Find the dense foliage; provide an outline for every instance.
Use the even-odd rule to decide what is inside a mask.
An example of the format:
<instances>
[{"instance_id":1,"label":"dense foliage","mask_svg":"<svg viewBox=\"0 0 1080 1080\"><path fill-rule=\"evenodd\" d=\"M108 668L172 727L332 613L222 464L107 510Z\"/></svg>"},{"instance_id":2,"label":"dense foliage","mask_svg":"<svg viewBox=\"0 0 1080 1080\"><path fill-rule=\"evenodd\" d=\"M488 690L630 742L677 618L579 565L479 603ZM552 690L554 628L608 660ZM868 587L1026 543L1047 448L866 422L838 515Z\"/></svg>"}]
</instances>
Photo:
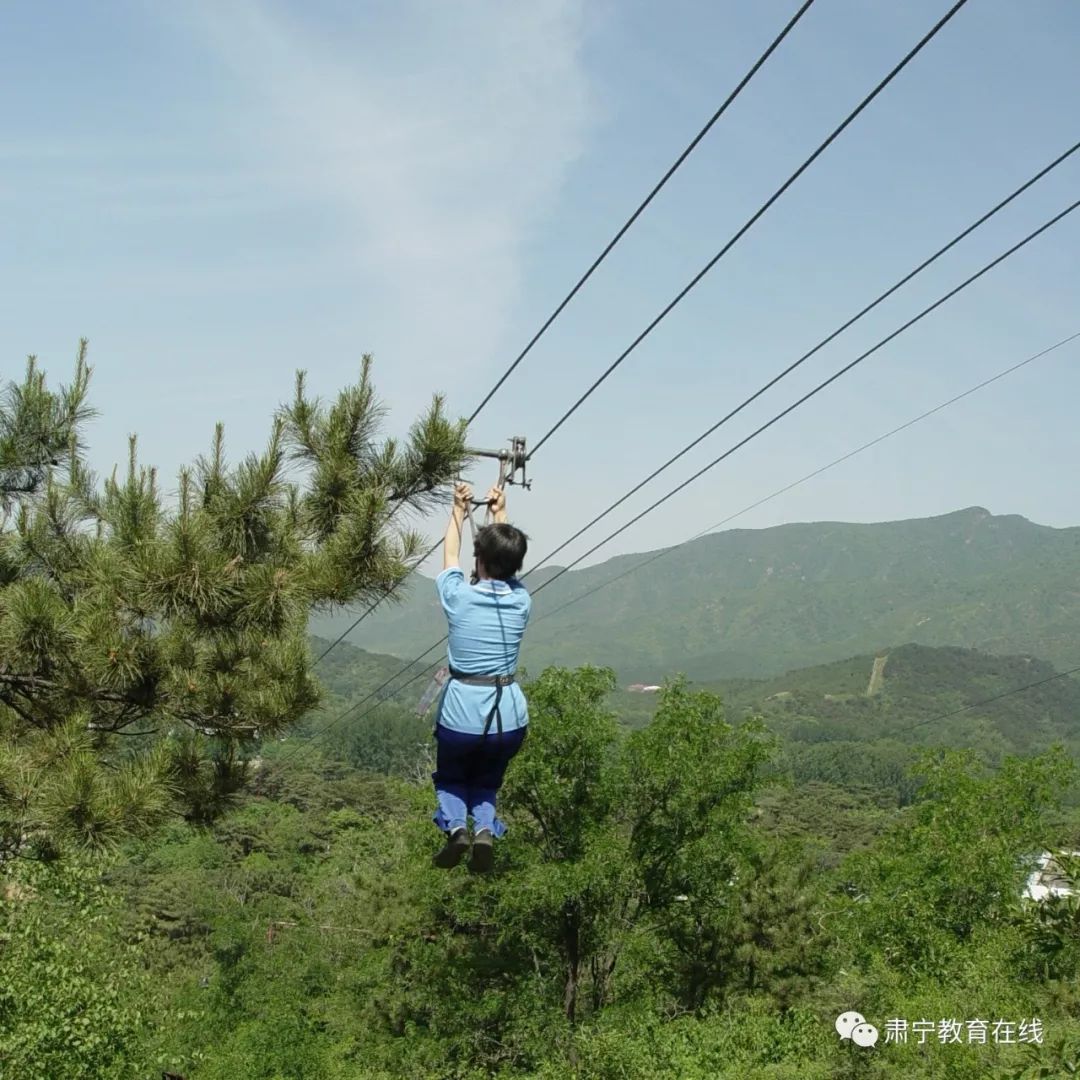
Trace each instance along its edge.
<instances>
[{"instance_id":1,"label":"dense foliage","mask_svg":"<svg viewBox=\"0 0 1080 1080\"><path fill-rule=\"evenodd\" d=\"M650 726L627 732L607 706L611 673L551 669L528 687L535 725L507 783L505 809L511 827L491 877L435 871L430 785L331 762L313 743L268 747L244 803L211 826L170 825L89 872L24 865L13 871L3 914L0 1059L12 1075L50 1076L42 1062L64 1060L64 1077L144 1076L163 1068L193 1080L218 1078L561 1077L1018 1077L1026 1067L1062 1070L1076 1060L1080 1035L1080 917L1073 899L1035 906L1020 896L1032 854L1067 839L1070 826L1052 813L1072 768L1061 753L1006 760L992 772L964 753L931 751L921 762L912 805L885 811L827 784L805 792L818 814L794 815L769 777L776 748L758 721L729 725L717 696L671 683ZM883 1027L888 1017L1041 1021L1042 1043L881 1043L873 1050L839 1042L831 1020L854 1007ZM833 843L829 800L864 831L857 844ZM371 739L397 736L376 719Z\"/></svg>"}]
</instances>

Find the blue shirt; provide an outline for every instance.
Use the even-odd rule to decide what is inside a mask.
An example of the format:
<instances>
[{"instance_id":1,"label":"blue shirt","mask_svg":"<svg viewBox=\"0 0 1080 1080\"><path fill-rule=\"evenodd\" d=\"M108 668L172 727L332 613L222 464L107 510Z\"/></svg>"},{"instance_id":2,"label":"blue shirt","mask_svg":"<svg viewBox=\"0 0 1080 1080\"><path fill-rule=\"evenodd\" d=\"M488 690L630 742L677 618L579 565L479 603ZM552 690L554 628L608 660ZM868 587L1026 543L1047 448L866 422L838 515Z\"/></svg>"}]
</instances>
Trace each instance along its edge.
<instances>
[{"instance_id":1,"label":"blue shirt","mask_svg":"<svg viewBox=\"0 0 1080 1080\"><path fill-rule=\"evenodd\" d=\"M465 674L484 675L511 674L516 670L521 643L531 610L531 596L518 579L507 581L486 580L470 586L459 566L443 570L436 580L436 588L449 625L448 658L451 668ZM481 735L496 698L496 688L468 685L451 679L443 690L437 722L448 729ZM503 730L514 730L528 723L527 703L517 683L503 688L499 706Z\"/></svg>"}]
</instances>

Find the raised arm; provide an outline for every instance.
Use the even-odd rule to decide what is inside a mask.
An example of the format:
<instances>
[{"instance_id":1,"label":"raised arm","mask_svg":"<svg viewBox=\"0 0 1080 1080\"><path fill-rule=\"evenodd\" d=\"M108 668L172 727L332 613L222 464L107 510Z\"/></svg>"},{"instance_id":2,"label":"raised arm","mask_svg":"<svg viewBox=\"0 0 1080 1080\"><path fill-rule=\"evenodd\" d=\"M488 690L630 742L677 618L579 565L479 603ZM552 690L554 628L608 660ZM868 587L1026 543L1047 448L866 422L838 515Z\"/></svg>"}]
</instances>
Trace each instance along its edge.
<instances>
[{"instance_id":1,"label":"raised arm","mask_svg":"<svg viewBox=\"0 0 1080 1080\"><path fill-rule=\"evenodd\" d=\"M460 566L460 554L463 524L469 503L473 497L471 489L468 484L458 483L455 488L453 505L444 538L444 570Z\"/></svg>"},{"instance_id":2,"label":"raised arm","mask_svg":"<svg viewBox=\"0 0 1080 1080\"><path fill-rule=\"evenodd\" d=\"M497 487L492 487L487 494L488 511L495 523L505 523L507 520L506 501L505 491Z\"/></svg>"}]
</instances>

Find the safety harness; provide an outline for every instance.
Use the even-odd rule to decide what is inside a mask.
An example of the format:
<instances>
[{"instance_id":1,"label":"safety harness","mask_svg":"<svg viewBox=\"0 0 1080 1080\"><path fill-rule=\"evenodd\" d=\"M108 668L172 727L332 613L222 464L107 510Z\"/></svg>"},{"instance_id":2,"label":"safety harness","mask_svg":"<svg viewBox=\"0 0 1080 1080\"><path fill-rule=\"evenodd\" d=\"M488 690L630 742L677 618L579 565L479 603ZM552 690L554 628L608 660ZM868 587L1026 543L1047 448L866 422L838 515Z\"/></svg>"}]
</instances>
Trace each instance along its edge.
<instances>
[{"instance_id":1,"label":"safety harness","mask_svg":"<svg viewBox=\"0 0 1080 1080\"><path fill-rule=\"evenodd\" d=\"M495 701L485 721L483 732L484 737L488 736L493 719L495 721L498 735L502 737L503 729L500 708L500 704L503 688L512 685L516 680L516 672L508 675L481 675L462 673L450 667L449 672L450 678L467 685L495 687L496 691Z\"/></svg>"},{"instance_id":2,"label":"safety harness","mask_svg":"<svg viewBox=\"0 0 1080 1080\"><path fill-rule=\"evenodd\" d=\"M498 735L502 736L503 730L500 706L503 689L516 681L516 673L505 675L491 675L464 673L448 667L449 678L467 685L492 687L496 689L495 702L486 719L483 730L483 736L487 737L494 719ZM476 531L471 504L465 512L473 542L475 547ZM471 584L476 585L477 580L475 570L471 577ZM482 500L473 500L473 505L486 505ZM504 479L504 474L500 469L500 484ZM486 517L490 519L490 505Z\"/></svg>"}]
</instances>

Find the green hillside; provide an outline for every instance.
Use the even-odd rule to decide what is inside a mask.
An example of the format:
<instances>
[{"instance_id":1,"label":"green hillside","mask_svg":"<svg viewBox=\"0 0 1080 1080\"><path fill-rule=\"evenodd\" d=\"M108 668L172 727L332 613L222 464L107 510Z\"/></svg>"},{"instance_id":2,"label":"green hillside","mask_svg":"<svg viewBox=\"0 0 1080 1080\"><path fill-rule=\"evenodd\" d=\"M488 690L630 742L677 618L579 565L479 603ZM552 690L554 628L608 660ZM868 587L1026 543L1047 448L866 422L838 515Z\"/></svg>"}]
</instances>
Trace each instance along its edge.
<instances>
[{"instance_id":1,"label":"green hillside","mask_svg":"<svg viewBox=\"0 0 1080 1080\"><path fill-rule=\"evenodd\" d=\"M876 524L815 523L722 532L687 544L547 619L545 614L640 563L647 554L621 556L594 567L568 573L538 596L522 662L532 671L553 663L594 663L614 667L622 682L657 681L678 670L697 680L772 675L908 642L933 646L958 645L994 653L1037 655L1063 667L1077 664L1076 626L1080 624L1080 528L1054 529L1014 516L995 516L977 507L938 517ZM405 600L365 621L348 639L367 649L410 657L435 642L445 630L431 581L419 577ZM353 619L340 616L313 624L317 633L339 632ZM534 587L552 572L546 568L529 581Z\"/></svg>"},{"instance_id":2,"label":"green hillside","mask_svg":"<svg viewBox=\"0 0 1080 1080\"><path fill-rule=\"evenodd\" d=\"M424 759L430 742L431 719L415 715L417 705L429 682L428 676L408 684L418 668L412 668L395 680L406 664L398 658L372 653L342 642L316 666L316 674L324 694L320 706L308 714L278 746L264 747L263 754L273 760L280 754L297 757L304 765L326 756L381 773L411 777L417 762ZM310 642L313 657L322 656L330 642L314 636Z\"/></svg>"},{"instance_id":3,"label":"green hillside","mask_svg":"<svg viewBox=\"0 0 1080 1080\"><path fill-rule=\"evenodd\" d=\"M1052 678L1058 673L1050 663L1028 656L1001 656L955 647L931 647L909 644L874 655L867 654L766 679L719 680L704 685L722 697L733 716L759 715L784 739L801 744L873 742L879 740L975 747L990 757L1037 752L1059 742L1080 749L1080 681L1074 677ZM620 715L636 727L649 723L655 706L656 697L622 690L616 697ZM870 693L876 662L881 676ZM1042 682L1021 693L1018 688Z\"/></svg>"},{"instance_id":4,"label":"green hillside","mask_svg":"<svg viewBox=\"0 0 1080 1080\"><path fill-rule=\"evenodd\" d=\"M734 679L706 682L702 687L720 696L733 720L759 715L782 742L784 767L799 783L829 783L894 803L911 795L903 774L920 748L928 745L972 748L987 763L996 765L1008 754L1032 755L1059 743L1080 759L1080 680L1073 677L1054 678L1058 671L1048 662L1028 656L1001 656L955 647L931 647L909 644L874 655L866 654L765 679ZM395 658L371 654L344 643L328 656L318 672L326 694L322 708L307 718L297 737L318 750L362 768L411 776L430 741L430 717L416 717L415 706L428 683L427 676L386 697L416 672L413 668L374 699L368 695L405 666ZM623 687L609 695L609 703L625 728L640 729L651 723L659 696L632 692ZM316 656L327 643L314 639ZM364 703L343 717L349 706Z\"/></svg>"},{"instance_id":5,"label":"green hillside","mask_svg":"<svg viewBox=\"0 0 1080 1080\"><path fill-rule=\"evenodd\" d=\"M395 656L373 653L343 641L324 656L315 667L316 674L327 695L323 705L324 711L332 705L355 702L372 693L404 668L404 662ZM402 703L414 703L413 699L419 697L426 685L425 681L416 683L402 694L393 696L392 700ZM312 656L321 657L331 642L320 637L311 637ZM402 678L402 682L418 670L414 667ZM396 684L386 688L391 691L396 690ZM310 716L305 718L305 722L312 723ZM380 692L379 701L384 698Z\"/></svg>"},{"instance_id":6,"label":"green hillside","mask_svg":"<svg viewBox=\"0 0 1080 1080\"><path fill-rule=\"evenodd\" d=\"M1080 680L1074 677L1053 678L1058 672L1044 661L1024 656L996 656L972 650L907 645L876 656L864 655L763 680L723 680L707 687L723 699L731 722L759 715L781 742L776 762L781 782L763 792L757 806L764 822L780 835L819 837L824 862L831 864L848 852L866 847L886 821L918 795L911 771L925 746L965 748L990 767L999 767L1007 754L1031 755L1061 744L1074 760L1080 759ZM611 702L624 724L638 729L651 723L659 698L620 690ZM1066 799L1073 806L1080 798L1076 787ZM880 676L869 693L876 662Z\"/></svg>"}]
</instances>

